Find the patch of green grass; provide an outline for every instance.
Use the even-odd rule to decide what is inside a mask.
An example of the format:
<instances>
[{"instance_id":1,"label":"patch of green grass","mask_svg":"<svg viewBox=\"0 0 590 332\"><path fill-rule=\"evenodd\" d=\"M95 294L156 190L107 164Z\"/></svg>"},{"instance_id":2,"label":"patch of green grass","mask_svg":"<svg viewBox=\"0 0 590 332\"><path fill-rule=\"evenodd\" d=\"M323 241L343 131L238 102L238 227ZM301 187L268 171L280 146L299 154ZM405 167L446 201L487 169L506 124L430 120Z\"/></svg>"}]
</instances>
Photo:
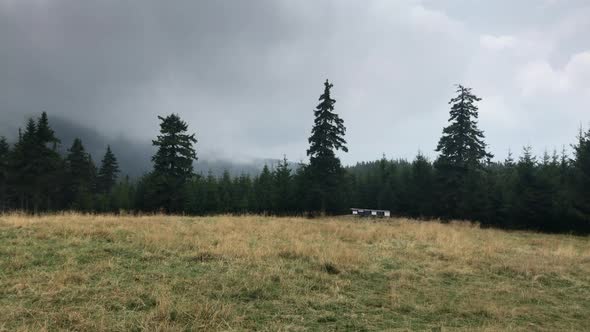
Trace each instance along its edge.
<instances>
[{"instance_id":1,"label":"patch of green grass","mask_svg":"<svg viewBox=\"0 0 590 332\"><path fill-rule=\"evenodd\" d=\"M405 222L360 224L343 219L309 220L290 218L233 217L188 218L156 216L147 218L88 217L73 215L12 220L10 216L0 217L0 331L74 330L110 331L279 330L343 331L406 330L585 330L590 324L590 243L587 238L517 232L510 233L451 224Z\"/></svg>"}]
</instances>

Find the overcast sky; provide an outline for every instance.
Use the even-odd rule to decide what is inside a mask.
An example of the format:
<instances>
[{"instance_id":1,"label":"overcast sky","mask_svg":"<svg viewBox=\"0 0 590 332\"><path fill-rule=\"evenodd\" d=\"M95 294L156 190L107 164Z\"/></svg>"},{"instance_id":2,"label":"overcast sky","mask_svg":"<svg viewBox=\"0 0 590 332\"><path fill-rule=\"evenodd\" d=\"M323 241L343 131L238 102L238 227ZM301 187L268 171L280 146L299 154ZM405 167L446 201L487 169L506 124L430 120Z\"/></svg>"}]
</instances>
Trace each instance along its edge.
<instances>
[{"instance_id":1,"label":"overcast sky","mask_svg":"<svg viewBox=\"0 0 590 332\"><path fill-rule=\"evenodd\" d=\"M152 0L0 0L0 127L5 129L42 110L95 128L107 135L145 141L157 135L159 114L179 113L199 138L198 149L202 158L279 158L285 153L290 160L304 160L315 107L326 77L333 81L336 110L345 121L350 152L341 156L345 164L377 159L384 153L391 158L412 158L419 149L431 157L448 117L448 100L453 96L455 83L467 84L480 98L480 126L485 132L490 149L501 160L509 148L518 153L523 145L532 144L538 153L573 143L579 126L590 124L590 0L299 0L168 1Z\"/></svg>"}]
</instances>

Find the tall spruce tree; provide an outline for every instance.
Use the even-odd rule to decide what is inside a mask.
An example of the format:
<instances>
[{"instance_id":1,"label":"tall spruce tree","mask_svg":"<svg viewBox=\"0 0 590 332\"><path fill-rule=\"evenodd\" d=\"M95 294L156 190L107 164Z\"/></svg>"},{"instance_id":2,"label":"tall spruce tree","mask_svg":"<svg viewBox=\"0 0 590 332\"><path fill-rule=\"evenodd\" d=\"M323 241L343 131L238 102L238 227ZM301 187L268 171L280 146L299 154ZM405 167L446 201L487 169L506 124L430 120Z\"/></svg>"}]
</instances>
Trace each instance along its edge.
<instances>
[{"instance_id":1,"label":"tall spruce tree","mask_svg":"<svg viewBox=\"0 0 590 332\"><path fill-rule=\"evenodd\" d=\"M37 137L39 141L42 145L47 146L53 151L57 150L57 145L61 142L56 136L54 131L50 126L47 114L46 112L43 112L37 122Z\"/></svg>"},{"instance_id":2,"label":"tall spruce tree","mask_svg":"<svg viewBox=\"0 0 590 332\"><path fill-rule=\"evenodd\" d=\"M56 136L53 130L50 126L47 113L43 112L37 122L37 129L36 133L37 141L37 157L39 168L37 171L38 175L38 184L40 188L44 210L50 210L56 208L58 199L56 197L59 193L61 183L61 177L63 169L63 161L57 150L58 145L60 141Z\"/></svg>"},{"instance_id":3,"label":"tall spruce tree","mask_svg":"<svg viewBox=\"0 0 590 332\"><path fill-rule=\"evenodd\" d=\"M486 145L484 141L484 133L477 127L478 109L476 102L482 100L472 93L471 89L458 84L456 91L458 95L450 100L451 107L449 120L450 125L443 129L443 133L436 150L440 154L435 164L438 174L439 213L448 218L471 218L474 210L480 210L482 205L486 205L484 192L472 192L481 185L482 181L484 161L491 159L492 155L486 151Z\"/></svg>"},{"instance_id":4,"label":"tall spruce tree","mask_svg":"<svg viewBox=\"0 0 590 332\"><path fill-rule=\"evenodd\" d=\"M26 211L34 209L39 200L40 192L38 188L38 180L40 164L37 158L38 145L37 132L37 125L31 117L27 122L24 133L19 128L19 138L12 151L10 159L10 167L9 175L11 186L15 191L18 198L18 208Z\"/></svg>"},{"instance_id":5,"label":"tall spruce tree","mask_svg":"<svg viewBox=\"0 0 590 332\"><path fill-rule=\"evenodd\" d=\"M120 171L117 160L109 145L107 149L101 163L100 167L98 171L97 180L97 189L99 193L106 194L110 193L116 184L118 175Z\"/></svg>"},{"instance_id":6,"label":"tall spruce tree","mask_svg":"<svg viewBox=\"0 0 590 332\"><path fill-rule=\"evenodd\" d=\"M336 100L331 98L331 89L333 86L327 79L324 85L324 93L319 97L320 103L314 112L315 117L314 124L311 135L309 139L310 147L307 151L307 154L311 159L306 171L312 185L309 189L311 196L309 209L317 211L323 212L336 212L338 203L333 200L337 197L338 186L343 183L344 173L340 160L335 154L336 150L348 151L344 137L346 130L343 120L334 112L334 105Z\"/></svg>"},{"instance_id":7,"label":"tall spruce tree","mask_svg":"<svg viewBox=\"0 0 590 332\"><path fill-rule=\"evenodd\" d=\"M193 146L197 141L194 134L187 134L188 126L176 113L165 117L157 116L161 120L160 129L160 135L151 143L158 148L156 153L152 158L154 165L154 169L152 173L153 178L151 182L153 186L150 191L151 195L150 200L155 206L168 212L180 212L183 206L185 185L187 181L194 176L193 167L193 162L197 160L196 152Z\"/></svg>"}]
</instances>

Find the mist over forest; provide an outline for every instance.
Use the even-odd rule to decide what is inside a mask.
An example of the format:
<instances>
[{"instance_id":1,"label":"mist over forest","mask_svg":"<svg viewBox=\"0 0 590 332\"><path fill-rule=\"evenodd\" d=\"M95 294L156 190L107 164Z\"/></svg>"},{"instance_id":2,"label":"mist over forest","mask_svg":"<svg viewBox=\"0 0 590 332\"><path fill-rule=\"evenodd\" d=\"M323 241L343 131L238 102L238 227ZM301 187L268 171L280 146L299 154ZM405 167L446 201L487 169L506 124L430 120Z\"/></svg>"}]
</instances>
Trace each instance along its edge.
<instances>
[{"instance_id":1,"label":"mist over forest","mask_svg":"<svg viewBox=\"0 0 590 332\"><path fill-rule=\"evenodd\" d=\"M151 168L151 156L156 151L149 140L144 141L128 138L121 134L112 136L101 133L98 129L93 128L90 124L86 125L77 124L63 117L56 116L51 118L52 126L61 142L58 149L61 154L65 154L70 143L76 138L81 138L89 154L96 160L103 154L105 146L110 145L117 156L123 174L135 179L148 172ZM228 156L217 156L210 154L199 155L199 160L194 163L195 172L206 176L210 172L216 176L221 176L226 169L233 177L242 174L254 175L260 172L265 165L272 167L276 166L281 157L271 158L242 158L242 160L233 160ZM25 116L19 115L12 118L5 115L0 127L0 136L5 136L9 142L15 142L18 136L18 130L26 120Z\"/></svg>"}]
</instances>

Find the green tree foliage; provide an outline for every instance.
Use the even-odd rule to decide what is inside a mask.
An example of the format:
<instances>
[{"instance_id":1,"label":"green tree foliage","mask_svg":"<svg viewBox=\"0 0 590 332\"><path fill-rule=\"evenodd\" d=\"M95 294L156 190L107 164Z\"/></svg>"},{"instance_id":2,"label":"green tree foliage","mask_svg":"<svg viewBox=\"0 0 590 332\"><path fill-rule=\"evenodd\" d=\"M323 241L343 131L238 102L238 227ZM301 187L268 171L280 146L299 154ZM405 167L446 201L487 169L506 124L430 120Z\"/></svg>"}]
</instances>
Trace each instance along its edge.
<instances>
[{"instance_id":1,"label":"green tree foliage","mask_svg":"<svg viewBox=\"0 0 590 332\"><path fill-rule=\"evenodd\" d=\"M107 149L101 163L97 176L97 189L99 193L104 194L109 194L112 190L116 184L119 172L120 172L118 163L116 158L109 145Z\"/></svg>"},{"instance_id":2,"label":"green tree foliage","mask_svg":"<svg viewBox=\"0 0 590 332\"><path fill-rule=\"evenodd\" d=\"M146 200L151 206L169 213L181 211L185 203L185 190L187 182L194 176L193 167L193 162L197 160L196 152L193 146L197 141L194 134L187 134L188 127L187 123L181 120L179 116L174 113L164 118L160 116L160 133L155 140L152 141L153 145L158 148L156 153L152 158L154 165L154 169L150 176Z\"/></svg>"},{"instance_id":3,"label":"green tree foliage","mask_svg":"<svg viewBox=\"0 0 590 332\"><path fill-rule=\"evenodd\" d=\"M135 186L127 175L123 180L113 186L110 196L110 203L111 211L115 212L120 211L131 211L135 209L134 203L135 191Z\"/></svg>"},{"instance_id":4,"label":"green tree foliage","mask_svg":"<svg viewBox=\"0 0 590 332\"><path fill-rule=\"evenodd\" d=\"M577 144L573 146L574 150L574 158L572 161L573 168L572 173L573 210L577 221L577 227L586 231L590 231L590 129L584 133L581 129L580 131ZM566 166L562 166L562 168L567 168ZM563 160L562 164L566 162Z\"/></svg>"},{"instance_id":5,"label":"green tree foliage","mask_svg":"<svg viewBox=\"0 0 590 332\"><path fill-rule=\"evenodd\" d=\"M254 191L256 199L256 211L259 213L271 213L273 209L273 176L268 166L265 164L261 173L258 177L254 179Z\"/></svg>"},{"instance_id":6,"label":"green tree foliage","mask_svg":"<svg viewBox=\"0 0 590 332\"><path fill-rule=\"evenodd\" d=\"M93 163L90 155L86 152L81 139L76 138L68 151L65 161L65 199L69 208L78 209L84 211L89 211L93 209L93 191L95 184L96 169Z\"/></svg>"},{"instance_id":7,"label":"green tree foliage","mask_svg":"<svg viewBox=\"0 0 590 332\"><path fill-rule=\"evenodd\" d=\"M11 185L17 197L19 209L36 211L36 205L40 200L40 195L41 189L38 184L39 173L41 168L41 160L37 159L38 142L37 135L37 129L35 121L32 118L28 120L24 133L19 130L19 138L13 149L10 159L9 173Z\"/></svg>"},{"instance_id":8,"label":"green tree foliage","mask_svg":"<svg viewBox=\"0 0 590 332\"><path fill-rule=\"evenodd\" d=\"M343 121L334 111L334 105L336 100L331 98L331 89L333 86L327 79L324 85L324 93L319 97L320 103L314 112L315 118L311 136L308 140L310 144L307 154L310 158L310 162L306 169L311 185L308 192L311 196L309 209L324 212L338 212L338 205L335 199L338 195L339 186L343 183L344 175L340 160L335 155L336 150L348 151L344 137L346 130Z\"/></svg>"},{"instance_id":9,"label":"green tree foliage","mask_svg":"<svg viewBox=\"0 0 590 332\"><path fill-rule=\"evenodd\" d=\"M57 152L59 141L51 128L46 113L36 120L30 119L12 146L0 137L0 210L20 209L29 212L55 211L62 209L104 212L133 211L163 211L198 215L226 213L302 214L321 210L324 203L326 213L341 213L349 207L381 208L391 210L394 215L421 218L461 218L478 221L485 227L532 229L549 232L590 232L590 132L580 132L571 160L565 151L545 153L539 158L534 156L530 147L526 147L516 163L511 153L503 162L491 162L483 144L483 134L476 129L472 142L451 130L445 130L443 137L453 137L457 139L441 139L441 155L433 164L421 153L411 162L401 159L381 159L343 168L334 153L338 143L315 144L310 164L291 168L285 156L273 170L267 166L254 179L246 174L232 176L228 171L218 178L211 172L206 176L193 174L192 163L196 158L192 146L194 137L186 134L187 126L179 118L167 117L157 141L158 152L154 157L154 171L139 179L125 178L117 183L115 179L118 172L116 160L109 146L98 171L80 139L75 139L64 158ZM457 123L466 121L459 111L468 109L471 123L463 127L474 129L477 96L465 96L452 99L452 124L447 128L462 128ZM329 84L317 109L333 110L333 100L329 95ZM477 143L482 150L475 154L471 145L463 149L445 146L462 141ZM336 161L339 173L327 172L317 165L326 166L325 160ZM448 210L449 197L454 198L452 211ZM319 175L335 176L329 183ZM326 126L318 120L318 127ZM470 92L460 89L460 94Z\"/></svg>"},{"instance_id":10,"label":"green tree foliage","mask_svg":"<svg viewBox=\"0 0 590 332\"><path fill-rule=\"evenodd\" d=\"M232 180L229 171L225 170L222 175L221 179L219 181L219 208L222 213L230 213L234 212L234 202L233 189L234 189Z\"/></svg>"},{"instance_id":11,"label":"green tree foliage","mask_svg":"<svg viewBox=\"0 0 590 332\"><path fill-rule=\"evenodd\" d=\"M287 159L285 155L282 161L280 161L273 174L274 183L273 202L273 210L279 214L288 214L293 212L295 207L294 204L294 194L293 177L291 173L292 172Z\"/></svg>"},{"instance_id":12,"label":"green tree foliage","mask_svg":"<svg viewBox=\"0 0 590 332\"><path fill-rule=\"evenodd\" d=\"M60 202L54 198L59 196L60 184L63 171L63 163L61 157L57 151L58 144L60 143L49 123L47 113L43 112L37 122L36 139L36 159L38 162L36 171L40 197L36 207L40 205L42 210L53 210Z\"/></svg>"},{"instance_id":13,"label":"green tree foliage","mask_svg":"<svg viewBox=\"0 0 590 332\"><path fill-rule=\"evenodd\" d=\"M234 178L233 185L234 186L233 193L233 200L234 206L233 211L239 214L243 214L247 213L252 210L252 206L254 201L253 194L253 185L250 176L246 174L243 174L238 177Z\"/></svg>"},{"instance_id":14,"label":"green tree foliage","mask_svg":"<svg viewBox=\"0 0 590 332\"><path fill-rule=\"evenodd\" d=\"M205 188L204 203L204 207L205 213L214 213L218 212L221 205L220 202L220 198L217 179L213 175L212 171L210 170L206 179L204 183Z\"/></svg>"},{"instance_id":15,"label":"green tree foliage","mask_svg":"<svg viewBox=\"0 0 590 332\"><path fill-rule=\"evenodd\" d=\"M433 202L434 180L434 172L431 164L427 158L422 153L418 153L414 161L412 162L410 183L408 186L410 202L409 214L413 217L425 218L433 216Z\"/></svg>"},{"instance_id":16,"label":"green tree foliage","mask_svg":"<svg viewBox=\"0 0 590 332\"><path fill-rule=\"evenodd\" d=\"M478 111L476 104L481 99L473 94L470 89L458 84L456 91L458 95L450 100L451 107L449 120L450 124L443 129L443 133L436 150L440 154L435 164L438 172L439 214L449 218L466 218L476 211L481 211L481 206L487 204L485 191L477 190L486 183L482 179L486 176L482 172L485 160L493 157L486 150L483 131L479 130L477 125Z\"/></svg>"}]
</instances>

